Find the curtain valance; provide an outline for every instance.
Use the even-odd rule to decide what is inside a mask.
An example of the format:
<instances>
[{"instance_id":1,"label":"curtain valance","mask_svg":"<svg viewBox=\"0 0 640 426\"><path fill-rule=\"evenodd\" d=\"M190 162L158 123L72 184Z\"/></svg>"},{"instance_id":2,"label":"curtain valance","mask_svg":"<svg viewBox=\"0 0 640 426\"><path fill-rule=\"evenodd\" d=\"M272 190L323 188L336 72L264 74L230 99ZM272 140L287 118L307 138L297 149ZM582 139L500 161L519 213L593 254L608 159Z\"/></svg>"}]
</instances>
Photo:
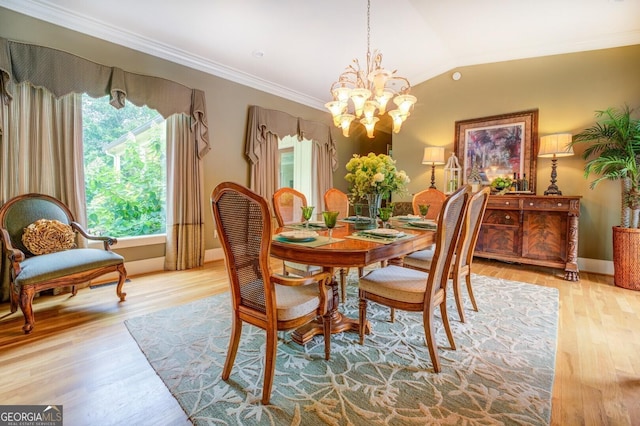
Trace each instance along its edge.
<instances>
[{"instance_id":1,"label":"curtain valance","mask_svg":"<svg viewBox=\"0 0 640 426\"><path fill-rule=\"evenodd\" d=\"M267 134L272 134L281 139L286 136L293 135L297 136L299 140L306 139L315 141L326 152L330 153L332 170L335 171L337 167L337 156L335 144L331 134L329 126L322 123L306 120L291 115L281 111L266 109L256 106L250 106L249 111L245 154L253 166L260 160L261 145L266 143L268 139Z\"/></svg>"},{"instance_id":2,"label":"curtain valance","mask_svg":"<svg viewBox=\"0 0 640 426\"><path fill-rule=\"evenodd\" d=\"M194 132L199 157L202 158L210 149L208 138L205 95L203 91L189 88L178 83L161 78L127 72L115 67L108 67L60 50L34 45L16 42L0 38L0 101L8 105L11 101L13 93L10 84L27 82L37 87L44 87L57 97L73 93L86 93L93 97L110 96L110 104L117 108L123 108L126 99L138 106L146 105L156 110L165 118L175 114L184 114L191 117L191 131ZM4 131L0 127L0 135Z\"/></svg>"}]
</instances>

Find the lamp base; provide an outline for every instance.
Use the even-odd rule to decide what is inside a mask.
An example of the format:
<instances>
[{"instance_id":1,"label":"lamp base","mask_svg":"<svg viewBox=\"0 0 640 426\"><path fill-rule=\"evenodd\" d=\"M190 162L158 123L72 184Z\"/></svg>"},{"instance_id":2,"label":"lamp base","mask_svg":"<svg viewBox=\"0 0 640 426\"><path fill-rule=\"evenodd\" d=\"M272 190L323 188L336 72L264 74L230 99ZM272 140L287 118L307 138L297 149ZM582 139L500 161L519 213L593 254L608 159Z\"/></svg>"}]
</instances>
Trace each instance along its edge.
<instances>
[{"instance_id":1,"label":"lamp base","mask_svg":"<svg viewBox=\"0 0 640 426\"><path fill-rule=\"evenodd\" d=\"M432 163L431 181L431 184L429 188L433 189L437 189L435 185L435 163Z\"/></svg>"},{"instance_id":2,"label":"lamp base","mask_svg":"<svg viewBox=\"0 0 640 426\"><path fill-rule=\"evenodd\" d=\"M554 157L552 158L551 177L551 183L547 189L544 193L544 195L562 195L562 192L561 192L556 184L557 172L556 168L557 166L557 159L554 154Z\"/></svg>"},{"instance_id":3,"label":"lamp base","mask_svg":"<svg viewBox=\"0 0 640 426\"><path fill-rule=\"evenodd\" d=\"M562 192L558 189L557 185L551 184L544 193L544 195L562 195Z\"/></svg>"}]
</instances>

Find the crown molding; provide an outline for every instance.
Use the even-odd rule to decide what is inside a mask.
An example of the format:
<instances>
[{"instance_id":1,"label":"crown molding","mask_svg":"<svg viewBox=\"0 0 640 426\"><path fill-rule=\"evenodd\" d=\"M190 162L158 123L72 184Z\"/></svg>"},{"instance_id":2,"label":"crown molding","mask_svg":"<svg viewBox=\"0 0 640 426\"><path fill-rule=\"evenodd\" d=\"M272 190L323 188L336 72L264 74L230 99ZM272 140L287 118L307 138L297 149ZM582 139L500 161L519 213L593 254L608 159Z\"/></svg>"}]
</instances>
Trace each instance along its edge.
<instances>
[{"instance_id":1,"label":"crown molding","mask_svg":"<svg viewBox=\"0 0 640 426\"><path fill-rule=\"evenodd\" d=\"M179 64L249 87L269 93L320 110L325 110L323 101L258 77L208 59L134 33L122 28L118 28L93 18L64 9L50 2L42 0L0 0L0 6L69 29Z\"/></svg>"}]
</instances>

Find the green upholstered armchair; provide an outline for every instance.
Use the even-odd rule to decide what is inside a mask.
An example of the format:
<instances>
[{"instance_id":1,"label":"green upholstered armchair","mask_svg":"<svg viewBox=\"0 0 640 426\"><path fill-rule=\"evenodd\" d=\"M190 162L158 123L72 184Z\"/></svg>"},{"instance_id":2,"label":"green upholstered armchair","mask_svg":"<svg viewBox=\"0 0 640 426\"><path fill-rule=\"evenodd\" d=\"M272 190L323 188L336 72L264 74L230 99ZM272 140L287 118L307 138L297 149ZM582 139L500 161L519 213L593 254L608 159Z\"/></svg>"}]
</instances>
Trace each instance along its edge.
<instances>
[{"instance_id":1,"label":"green upholstered armchair","mask_svg":"<svg viewBox=\"0 0 640 426\"><path fill-rule=\"evenodd\" d=\"M67 286L73 286L72 295L77 294L75 286L110 272L117 272L119 276L116 291L120 301L124 301L126 296L122 289L126 276L123 257L111 251L110 246L118 241L113 238L88 235L81 225L75 222L69 209L57 199L46 195L32 193L13 198L5 203L0 209L0 231L2 240L3 262L10 269L8 275L10 290L11 313L16 312L19 303L25 319L23 330L25 334L30 333L35 325L32 304L35 293L44 290ZM82 237L103 242L103 248L74 248L42 254L35 254L23 243L23 235L28 227L42 219L54 220L56 224L75 234L76 239ZM32 244L27 244L33 251L40 252ZM45 232L45 238L50 235Z\"/></svg>"}]
</instances>

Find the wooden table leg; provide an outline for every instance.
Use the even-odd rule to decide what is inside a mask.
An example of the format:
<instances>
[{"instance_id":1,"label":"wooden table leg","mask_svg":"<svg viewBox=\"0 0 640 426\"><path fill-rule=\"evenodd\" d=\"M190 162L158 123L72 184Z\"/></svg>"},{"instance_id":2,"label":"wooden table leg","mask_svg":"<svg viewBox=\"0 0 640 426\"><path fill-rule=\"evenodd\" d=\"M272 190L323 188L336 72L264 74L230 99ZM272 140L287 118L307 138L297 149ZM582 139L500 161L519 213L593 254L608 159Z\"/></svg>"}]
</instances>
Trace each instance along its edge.
<instances>
[{"instance_id":1,"label":"wooden table leg","mask_svg":"<svg viewBox=\"0 0 640 426\"><path fill-rule=\"evenodd\" d=\"M331 322L331 333L334 334L346 331L359 331L359 321L345 316L338 311L339 299L339 293L338 284L334 277L329 285L331 287L330 291L332 296L329 301L329 307ZM292 340L298 344L303 345L317 335L323 334L323 317L319 317L314 321L309 323L295 330L292 334ZM368 321L365 330L365 334L370 334L371 327Z\"/></svg>"}]
</instances>

